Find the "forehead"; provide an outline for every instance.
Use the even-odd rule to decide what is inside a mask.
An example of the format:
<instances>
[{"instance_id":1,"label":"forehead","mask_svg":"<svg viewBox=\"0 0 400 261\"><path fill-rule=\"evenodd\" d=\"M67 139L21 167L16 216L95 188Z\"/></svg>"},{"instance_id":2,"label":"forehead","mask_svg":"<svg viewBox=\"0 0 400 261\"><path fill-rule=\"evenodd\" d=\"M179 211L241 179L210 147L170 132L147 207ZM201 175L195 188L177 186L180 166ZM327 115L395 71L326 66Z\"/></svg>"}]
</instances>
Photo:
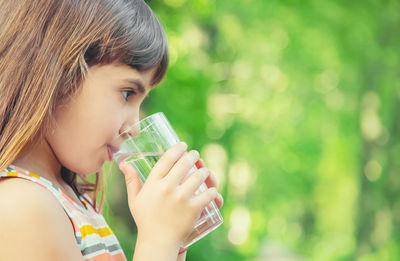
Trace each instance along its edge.
<instances>
[{"instance_id":1,"label":"forehead","mask_svg":"<svg viewBox=\"0 0 400 261\"><path fill-rule=\"evenodd\" d=\"M114 64L100 65L96 65L90 68L89 71L90 76L100 79L105 79L122 84L136 85L140 92L146 92L146 90L149 90L154 87L150 85L153 77L156 70L155 68L145 71L139 71L125 64L113 63Z\"/></svg>"}]
</instances>

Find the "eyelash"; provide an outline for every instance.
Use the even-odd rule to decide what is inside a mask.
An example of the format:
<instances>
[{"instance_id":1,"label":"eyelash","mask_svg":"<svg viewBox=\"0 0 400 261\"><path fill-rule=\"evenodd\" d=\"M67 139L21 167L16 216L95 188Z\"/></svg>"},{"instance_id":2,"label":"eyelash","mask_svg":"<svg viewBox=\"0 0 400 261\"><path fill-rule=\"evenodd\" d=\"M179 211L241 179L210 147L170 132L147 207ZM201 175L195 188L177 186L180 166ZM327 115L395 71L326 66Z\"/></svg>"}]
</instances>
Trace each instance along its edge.
<instances>
[{"instance_id":1,"label":"eyelash","mask_svg":"<svg viewBox=\"0 0 400 261\"><path fill-rule=\"evenodd\" d=\"M123 96L126 101L128 100L129 96L134 95L137 93L132 89L127 89L129 90L125 90L121 91L121 92ZM126 93L126 95L123 94Z\"/></svg>"}]
</instances>

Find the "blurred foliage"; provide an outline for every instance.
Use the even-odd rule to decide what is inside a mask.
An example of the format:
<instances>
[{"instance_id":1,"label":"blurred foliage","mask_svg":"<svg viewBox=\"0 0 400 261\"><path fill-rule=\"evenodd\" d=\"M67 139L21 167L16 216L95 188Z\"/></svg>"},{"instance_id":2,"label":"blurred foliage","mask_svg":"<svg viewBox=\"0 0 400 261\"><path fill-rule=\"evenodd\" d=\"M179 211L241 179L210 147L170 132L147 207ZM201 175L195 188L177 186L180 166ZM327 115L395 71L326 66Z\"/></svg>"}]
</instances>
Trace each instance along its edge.
<instances>
[{"instance_id":1,"label":"blurred foliage","mask_svg":"<svg viewBox=\"0 0 400 261\"><path fill-rule=\"evenodd\" d=\"M189 248L187 260L206 261L229 260L398 260L400 256L400 160L399 86L400 2L395 0L335 1L305 0L301 1L253 0L171 0L155 1L149 3L162 22L169 38L171 61L166 78L148 97L143 106L143 116L163 110L181 138L193 149L198 149L209 168L213 170L219 181L218 187L226 201L221 211L226 221L221 227ZM120 241L130 261L133 256L136 228L127 206L123 178L114 165L105 165L108 172L106 208L104 214Z\"/></svg>"}]
</instances>

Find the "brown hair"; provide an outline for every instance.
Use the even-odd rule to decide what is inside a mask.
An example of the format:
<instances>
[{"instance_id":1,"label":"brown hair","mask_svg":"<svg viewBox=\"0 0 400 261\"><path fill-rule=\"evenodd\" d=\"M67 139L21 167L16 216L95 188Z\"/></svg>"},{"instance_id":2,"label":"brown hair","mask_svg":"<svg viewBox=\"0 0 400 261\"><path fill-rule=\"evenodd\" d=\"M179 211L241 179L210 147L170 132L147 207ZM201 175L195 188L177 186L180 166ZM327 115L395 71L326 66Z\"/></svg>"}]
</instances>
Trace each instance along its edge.
<instances>
[{"instance_id":1,"label":"brown hair","mask_svg":"<svg viewBox=\"0 0 400 261\"><path fill-rule=\"evenodd\" d=\"M67 104L69 100L79 89L89 67L98 64L120 62L140 71L156 68L152 82L153 86L162 80L166 72L168 64L168 52L167 41L164 30L154 14L143 0L36 0L29 1L17 0L0 0L0 166L0 170L4 169L43 138L46 130L48 130L54 120L55 111L61 104ZM96 173L96 183L89 182L86 178L63 167L61 173L64 180L79 194L90 192L94 207L101 212L104 198L103 173ZM98 207L96 199L99 191L102 196ZM76 176L82 178L79 183Z\"/></svg>"}]
</instances>

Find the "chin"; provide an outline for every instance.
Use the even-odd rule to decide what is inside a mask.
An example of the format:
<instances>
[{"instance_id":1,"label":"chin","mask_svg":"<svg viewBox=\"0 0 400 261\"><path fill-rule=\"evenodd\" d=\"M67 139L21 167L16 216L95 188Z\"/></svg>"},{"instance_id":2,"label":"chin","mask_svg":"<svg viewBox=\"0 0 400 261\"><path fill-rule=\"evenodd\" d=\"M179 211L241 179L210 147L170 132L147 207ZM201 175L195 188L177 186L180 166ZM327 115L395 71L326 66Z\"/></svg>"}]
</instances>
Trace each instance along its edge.
<instances>
[{"instance_id":1,"label":"chin","mask_svg":"<svg viewBox=\"0 0 400 261\"><path fill-rule=\"evenodd\" d=\"M94 161L93 164L88 165L84 166L80 166L76 168L68 168L72 171L76 173L78 173L82 175L88 175L93 174L97 172L101 171L104 163L104 161L100 161L96 163Z\"/></svg>"},{"instance_id":2,"label":"chin","mask_svg":"<svg viewBox=\"0 0 400 261\"><path fill-rule=\"evenodd\" d=\"M74 172L83 175L88 175L93 174L102 170L104 164L106 159L107 159L104 154L88 153L81 154L77 155L76 155L72 158L65 158L60 160L61 165ZM84 155L93 155L89 157L88 157Z\"/></svg>"}]
</instances>

